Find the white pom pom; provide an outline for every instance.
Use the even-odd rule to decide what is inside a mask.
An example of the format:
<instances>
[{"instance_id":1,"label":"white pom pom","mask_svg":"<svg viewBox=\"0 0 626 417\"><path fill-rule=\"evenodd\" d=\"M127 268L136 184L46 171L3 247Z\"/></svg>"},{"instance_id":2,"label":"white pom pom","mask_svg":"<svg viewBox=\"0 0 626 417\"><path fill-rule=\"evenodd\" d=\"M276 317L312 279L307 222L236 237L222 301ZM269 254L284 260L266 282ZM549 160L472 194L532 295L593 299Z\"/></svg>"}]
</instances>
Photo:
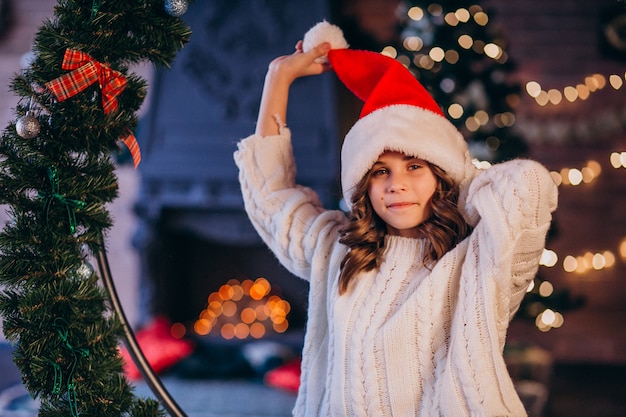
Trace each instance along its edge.
<instances>
[{"instance_id":1,"label":"white pom pom","mask_svg":"<svg viewBox=\"0 0 626 417\"><path fill-rule=\"evenodd\" d=\"M308 52L318 45L325 42L329 42L331 46L331 49L343 49L348 48L348 44L344 37L342 30L337 26L330 23L324 20L318 23L306 32L305 36L304 34L302 49L303 47L303 52ZM317 59L315 62L326 63L328 62L327 56L324 56Z\"/></svg>"}]
</instances>

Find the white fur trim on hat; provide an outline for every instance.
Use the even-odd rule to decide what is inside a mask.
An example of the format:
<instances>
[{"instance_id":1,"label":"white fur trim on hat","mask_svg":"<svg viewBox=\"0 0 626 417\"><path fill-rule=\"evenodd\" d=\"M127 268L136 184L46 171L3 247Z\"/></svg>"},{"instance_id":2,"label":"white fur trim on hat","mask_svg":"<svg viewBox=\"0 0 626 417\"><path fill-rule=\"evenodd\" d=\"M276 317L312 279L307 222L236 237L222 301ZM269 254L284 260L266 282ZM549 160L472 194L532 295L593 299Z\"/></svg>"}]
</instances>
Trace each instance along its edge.
<instances>
[{"instance_id":1,"label":"white fur trim on hat","mask_svg":"<svg viewBox=\"0 0 626 417\"><path fill-rule=\"evenodd\" d=\"M459 131L446 119L428 110L415 106L399 104L381 108L358 120L346 135L341 152L341 176L344 201L350 208L352 195L355 187L384 151L396 151L425 160L440 167L453 179L456 184L460 184L466 175L467 167L472 163L466 142Z\"/></svg>"}]
</instances>

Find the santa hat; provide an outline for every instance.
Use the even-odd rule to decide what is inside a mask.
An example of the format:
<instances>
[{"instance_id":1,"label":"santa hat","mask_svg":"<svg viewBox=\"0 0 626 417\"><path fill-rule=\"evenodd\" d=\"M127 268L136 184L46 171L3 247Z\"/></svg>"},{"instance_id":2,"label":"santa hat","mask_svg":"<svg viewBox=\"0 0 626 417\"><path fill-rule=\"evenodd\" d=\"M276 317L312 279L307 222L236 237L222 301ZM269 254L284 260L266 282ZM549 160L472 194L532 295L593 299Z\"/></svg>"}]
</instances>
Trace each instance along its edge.
<instances>
[{"instance_id":1,"label":"santa hat","mask_svg":"<svg viewBox=\"0 0 626 417\"><path fill-rule=\"evenodd\" d=\"M343 84L364 102L360 117L347 134L342 146L341 159L341 176L344 201L350 207L353 189L384 151L396 151L422 159L440 167L458 184L462 182L471 163L467 144L458 130L446 119L437 103L411 73L398 61L382 54L369 51L348 49L342 33L338 27L324 21L317 24L304 35L303 48L305 52L324 42L330 42L331 48L327 56L332 67Z\"/></svg>"}]
</instances>

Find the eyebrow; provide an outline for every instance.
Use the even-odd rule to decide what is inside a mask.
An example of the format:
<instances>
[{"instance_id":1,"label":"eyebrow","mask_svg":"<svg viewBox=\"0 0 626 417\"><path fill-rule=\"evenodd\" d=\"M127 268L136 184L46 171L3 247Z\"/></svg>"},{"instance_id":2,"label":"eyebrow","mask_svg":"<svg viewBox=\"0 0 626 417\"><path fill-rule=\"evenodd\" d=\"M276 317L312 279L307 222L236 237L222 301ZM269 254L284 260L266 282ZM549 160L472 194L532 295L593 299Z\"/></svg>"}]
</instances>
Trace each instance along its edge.
<instances>
[{"instance_id":1,"label":"eyebrow","mask_svg":"<svg viewBox=\"0 0 626 417\"><path fill-rule=\"evenodd\" d=\"M415 156L410 156L406 155L403 157L403 161L407 161L416 160L427 162L425 160L419 157ZM384 164L384 161L378 160L372 165L379 165Z\"/></svg>"}]
</instances>

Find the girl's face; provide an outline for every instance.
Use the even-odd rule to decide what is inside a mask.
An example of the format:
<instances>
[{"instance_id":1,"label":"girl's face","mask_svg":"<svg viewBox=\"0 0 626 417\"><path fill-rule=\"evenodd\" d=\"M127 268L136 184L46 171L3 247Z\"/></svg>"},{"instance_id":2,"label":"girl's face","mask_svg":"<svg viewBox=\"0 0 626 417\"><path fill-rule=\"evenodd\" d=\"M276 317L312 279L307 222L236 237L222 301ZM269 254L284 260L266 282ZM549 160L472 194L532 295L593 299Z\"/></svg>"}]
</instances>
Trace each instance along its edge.
<instances>
[{"instance_id":1,"label":"girl's face","mask_svg":"<svg viewBox=\"0 0 626 417\"><path fill-rule=\"evenodd\" d=\"M431 199L436 190L438 182L436 177L426 161L397 152L384 152L372 166L368 189L368 195L374 210L381 219L386 223L388 234L409 237L419 237L418 226L428 219L431 214Z\"/></svg>"}]
</instances>

